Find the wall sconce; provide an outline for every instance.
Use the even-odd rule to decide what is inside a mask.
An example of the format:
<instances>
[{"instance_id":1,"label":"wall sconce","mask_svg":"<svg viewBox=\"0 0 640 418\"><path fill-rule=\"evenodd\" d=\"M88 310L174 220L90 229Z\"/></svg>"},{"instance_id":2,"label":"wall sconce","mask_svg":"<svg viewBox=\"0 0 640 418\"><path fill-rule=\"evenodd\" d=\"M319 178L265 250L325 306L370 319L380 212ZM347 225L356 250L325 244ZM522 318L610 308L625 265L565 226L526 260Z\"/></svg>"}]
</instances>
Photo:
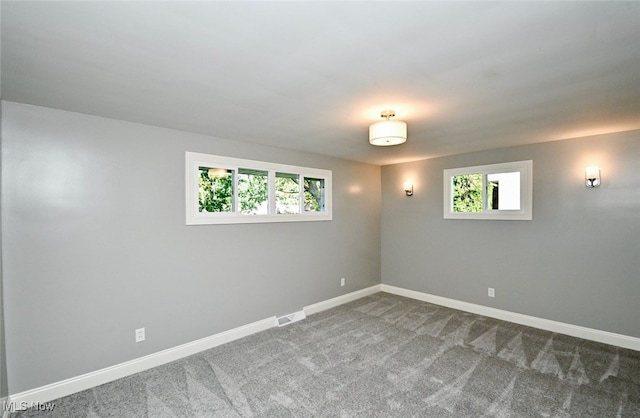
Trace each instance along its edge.
<instances>
[{"instance_id":1,"label":"wall sconce","mask_svg":"<svg viewBox=\"0 0 640 418\"><path fill-rule=\"evenodd\" d=\"M601 182L600 171L599 167L595 166L589 166L591 167L586 167L585 172L585 184L587 188L592 188L600 186Z\"/></svg>"},{"instance_id":2,"label":"wall sconce","mask_svg":"<svg viewBox=\"0 0 640 418\"><path fill-rule=\"evenodd\" d=\"M405 182L404 185L404 190L407 196L412 196L413 194L413 184L410 182Z\"/></svg>"}]
</instances>

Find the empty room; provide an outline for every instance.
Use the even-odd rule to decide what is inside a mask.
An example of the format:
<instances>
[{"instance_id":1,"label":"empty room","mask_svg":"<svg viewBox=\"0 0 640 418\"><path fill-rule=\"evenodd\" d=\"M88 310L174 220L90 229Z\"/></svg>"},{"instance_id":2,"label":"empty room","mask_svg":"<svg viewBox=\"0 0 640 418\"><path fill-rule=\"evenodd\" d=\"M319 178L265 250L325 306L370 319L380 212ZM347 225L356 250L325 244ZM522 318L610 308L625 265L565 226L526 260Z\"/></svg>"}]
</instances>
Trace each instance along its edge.
<instances>
[{"instance_id":1,"label":"empty room","mask_svg":"<svg viewBox=\"0 0 640 418\"><path fill-rule=\"evenodd\" d=\"M0 322L0 395L3 417L640 417L640 2L120 1L4 1L0 2L1 187Z\"/></svg>"}]
</instances>

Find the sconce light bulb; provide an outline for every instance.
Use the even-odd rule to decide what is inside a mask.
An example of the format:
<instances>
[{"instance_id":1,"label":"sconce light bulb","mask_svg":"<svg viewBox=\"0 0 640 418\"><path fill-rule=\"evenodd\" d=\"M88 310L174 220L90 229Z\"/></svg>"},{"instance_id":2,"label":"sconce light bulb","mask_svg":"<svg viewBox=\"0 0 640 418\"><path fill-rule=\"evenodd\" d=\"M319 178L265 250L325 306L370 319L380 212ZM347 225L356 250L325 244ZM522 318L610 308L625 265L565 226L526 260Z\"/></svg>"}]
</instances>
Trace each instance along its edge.
<instances>
[{"instance_id":1,"label":"sconce light bulb","mask_svg":"<svg viewBox=\"0 0 640 418\"><path fill-rule=\"evenodd\" d=\"M413 184L410 182L405 182L404 185L404 190L407 196L412 196L413 194Z\"/></svg>"},{"instance_id":2,"label":"sconce light bulb","mask_svg":"<svg viewBox=\"0 0 640 418\"><path fill-rule=\"evenodd\" d=\"M590 166L585 168L585 183L586 187L591 188L597 187L601 184L600 171L599 167L595 166Z\"/></svg>"}]
</instances>

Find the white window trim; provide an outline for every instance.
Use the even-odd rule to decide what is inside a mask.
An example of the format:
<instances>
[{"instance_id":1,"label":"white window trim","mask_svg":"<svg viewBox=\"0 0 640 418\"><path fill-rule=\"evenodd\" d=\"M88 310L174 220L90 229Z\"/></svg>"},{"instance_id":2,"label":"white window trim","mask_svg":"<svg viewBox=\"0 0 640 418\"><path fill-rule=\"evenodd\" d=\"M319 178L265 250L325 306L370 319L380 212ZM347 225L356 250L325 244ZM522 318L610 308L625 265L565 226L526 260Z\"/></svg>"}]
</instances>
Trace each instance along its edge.
<instances>
[{"instance_id":1,"label":"white window trim","mask_svg":"<svg viewBox=\"0 0 640 418\"><path fill-rule=\"evenodd\" d=\"M288 165L191 152L185 152L185 179L186 225L254 223L277 222L322 221L332 220L332 171L328 170ZM251 215L238 213L236 206L233 212L215 213L199 212L198 201L198 188L199 170L200 166L206 166L233 170L237 173L240 168L268 171L269 196L268 200L269 214L263 215ZM301 204L301 214L275 214L275 172L298 174L303 177L308 177L324 179L324 212L303 212ZM237 198L237 187L234 186L234 204Z\"/></svg>"},{"instance_id":2,"label":"white window trim","mask_svg":"<svg viewBox=\"0 0 640 418\"><path fill-rule=\"evenodd\" d=\"M532 160L459 168L449 169L445 169L443 173L444 189L444 219L473 219L496 220L532 220ZM453 177L464 174L483 174L483 185L487 185L485 180L488 174L504 173L508 172L520 172L520 210L487 210L484 203L486 202L486 186L483 190L483 212L478 212L470 213L453 211Z\"/></svg>"}]
</instances>

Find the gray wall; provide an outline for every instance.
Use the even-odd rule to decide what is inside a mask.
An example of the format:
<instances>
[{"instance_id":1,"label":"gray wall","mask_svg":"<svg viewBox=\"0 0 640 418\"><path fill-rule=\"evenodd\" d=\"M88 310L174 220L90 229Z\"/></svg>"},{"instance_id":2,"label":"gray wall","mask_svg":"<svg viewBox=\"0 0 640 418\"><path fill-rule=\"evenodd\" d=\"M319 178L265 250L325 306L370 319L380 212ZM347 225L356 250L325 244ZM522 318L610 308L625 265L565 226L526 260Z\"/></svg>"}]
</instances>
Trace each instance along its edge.
<instances>
[{"instance_id":1,"label":"gray wall","mask_svg":"<svg viewBox=\"0 0 640 418\"><path fill-rule=\"evenodd\" d=\"M614 134L488 151L382 167L382 283L500 309L640 338L640 311L638 301L640 291L640 131ZM533 221L443 220L443 169L533 159ZM592 190L584 187L584 168L589 165L600 165L603 185ZM401 187L405 178L413 178L416 184L414 197L405 197ZM487 287L495 287L495 300L487 297Z\"/></svg>"},{"instance_id":2,"label":"gray wall","mask_svg":"<svg viewBox=\"0 0 640 418\"><path fill-rule=\"evenodd\" d=\"M2 222L0 221L0 398L6 398L8 395L8 382L7 378L5 332L3 284L2 243ZM0 196L0 218L1 220L2 209L4 197L4 192ZM0 131L1 133L2 121L2 106L0 106ZM3 163L0 160L0 173L2 172ZM1 136L0 137L0 152L3 142ZM0 174L0 183L2 182L3 175Z\"/></svg>"},{"instance_id":3,"label":"gray wall","mask_svg":"<svg viewBox=\"0 0 640 418\"><path fill-rule=\"evenodd\" d=\"M5 334L4 331L4 309L3 300L2 257L2 224L0 220L0 398L6 398L8 395L8 390L6 366ZM2 119L2 106L0 106L0 131L1 133ZM1 220L2 206L2 195L0 195L0 218ZM2 149L2 140L0 134L0 154ZM0 160L0 173L2 172L2 163ZM2 4L0 1L0 16L1 14ZM0 184L2 180L2 175L0 174ZM0 86L0 99L1 97L1 84Z\"/></svg>"},{"instance_id":4,"label":"gray wall","mask_svg":"<svg viewBox=\"0 0 640 418\"><path fill-rule=\"evenodd\" d=\"M39 107L2 102L2 244L5 323L10 393L16 393L130 360L273 315L288 313L313 303L382 282L432 294L640 338L637 297L640 292L640 210L640 131L468 154L382 167L376 166ZM334 220L329 222L235 225L184 226L184 154L186 150L333 170ZM448 168L528 159L534 160L534 221L442 220L442 170ZM600 164L604 184L595 190L583 187L584 166ZM415 181L415 196L405 197L401 185L408 177ZM147 341L134 344L134 328L146 327ZM485 297L489 286L496 288L496 299ZM339 277L347 277L347 287L339 288Z\"/></svg>"},{"instance_id":5,"label":"gray wall","mask_svg":"<svg viewBox=\"0 0 640 418\"><path fill-rule=\"evenodd\" d=\"M4 274L9 393L16 393L123 362L274 315L298 311L304 306L380 283L380 167L342 160L57 110L4 102L2 133ZM186 150L333 170L333 221L234 225L185 226L184 163ZM134 328L146 327L146 342L134 343ZM339 287L339 278L347 277L347 287Z\"/></svg>"}]
</instances>

